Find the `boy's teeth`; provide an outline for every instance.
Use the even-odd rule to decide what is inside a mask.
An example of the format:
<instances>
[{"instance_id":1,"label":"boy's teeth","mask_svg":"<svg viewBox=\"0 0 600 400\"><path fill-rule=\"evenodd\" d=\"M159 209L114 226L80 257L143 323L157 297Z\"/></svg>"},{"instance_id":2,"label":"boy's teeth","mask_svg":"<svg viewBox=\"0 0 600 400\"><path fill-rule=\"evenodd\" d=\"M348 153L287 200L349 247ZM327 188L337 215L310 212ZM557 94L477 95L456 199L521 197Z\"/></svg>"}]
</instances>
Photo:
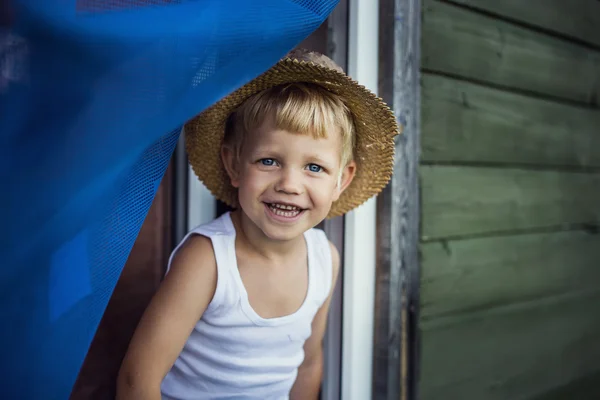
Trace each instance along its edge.
<instances>
[{"instance_id":1,"label":"boy's teeth","mask_svg":"<svg viewBox=\"0 0 600 400\"><path fill-rule=\"evenodd\" d=\"M283 205L279 204L269 204L269 206L271 210L274 214L286 217L293 217L297 216L300 212L301 210L294 206Z\"/></svg>"},{"instance_id":2,"label":"boy's teeth","mask_svg":"<svg viewBox=\"0 0 600 400\"><path fill-rule=\"evenodd\" d=\"M297 211L298 209L297 207L289 205L277 204L271 204L272 207L284 210L292 210Z\"/></svg>"}]
</instances>

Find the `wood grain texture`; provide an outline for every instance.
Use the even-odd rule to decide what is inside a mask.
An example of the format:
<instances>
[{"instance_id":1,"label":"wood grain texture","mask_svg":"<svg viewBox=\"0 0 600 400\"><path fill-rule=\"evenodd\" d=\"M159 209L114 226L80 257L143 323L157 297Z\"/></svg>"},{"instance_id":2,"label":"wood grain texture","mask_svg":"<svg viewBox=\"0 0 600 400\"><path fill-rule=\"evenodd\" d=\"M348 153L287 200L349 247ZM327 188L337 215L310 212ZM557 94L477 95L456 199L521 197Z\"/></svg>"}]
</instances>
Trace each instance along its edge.
<instances>
[{"instance_id":1,"label":"wood grain texture","mask_svg":"<svg viewBox=\"0 0 600 400\"><path fill-rule=\"evenodd\" d=\"M394 203L395 182L403 177L393 175L390 183L377 198L376 241L377 245L376 260L373 356L372 398L387 400L400 398L400 367L402 328L401 323L402 305L399 299L404 290L400 277L401 260L395 246L395 241L400 238L397 228L398 205ZM395 87L394 83L396 63L395 58L396 38L394 34L395 28L395 0L380 0L379 5L379 77L378 94L393 108ZM389 379L395 375L396 379Z\"/></svg>"},{"instance_id":2,"label":"wood grain texture","mask_svg":"<svg viewBox=\"0 0 600 400\"><path fill-rule=\"evenodd\" d=\"M432 162L478 162L528 165L594 167L600 167L600 111L553 102L516 94L445 77L428 74L422 74L422 160Z\"/></svg>"},{"instance_id":3,"label":"wood grain texture","mask_svg":"<svg viewBox=\"0 0 600 400\"><path fill-rule=\"evenodd\" d=\"M600 281L600 235L581 231L560 232L494 237L426 243L422 245L421 294L421 317L425 320L448 314L473 311L545 297L597 288Z\"/></svg>"},{"instance_id":4,"label":"wood grain texture","mask_svg":"<svg viewBox=\"0 0 600 400\"><path fill-rule=\"evenodd\" d=\"M417 388L419 358L418 349L418 326L419 261L418 256L420 211L418 177L420 138L420 21L421 9L419 0L380 0L379 27L380 31L379 54L379 77L378 94L391 106L404 131L396 140L396 156L393 176L389 185L377 198L377 256L373 376L372 398L391 400L419 399Z\"/></svg>"},{"instance_id":5,"label":"wood grain texture","mask_svg":"<svg viewBox=\"0 0 600 400\"><path fill-rule=\"evenodd\" d=\"M423 0L422 63L422 124L421 209L421 257L420 320L421 338L420 399L551 400L591 400L600 390L596 377L600 368L600 319L597 312L600 302L600 236L595 230L600 224L600 174L591 172L600 166L600 115L598 104L600 89L600 34L600 11L598 0L534 0L530 2L481 0Z\"/></svg>"},{"instance_id":6,"label":"wood grain texture","mask_svg":"<svg viewBox=\"0 0 600 400\"><path fill-rule=\"evenodd\" d=\"M581 46L489 17L449 4L429 0L424 2L422 52L422 67L428 70L461 76L466 78L591 105L597 104L600 75L600 58L599 54Z\"/></svg>"},{"instance_id":7,"label":"wood grain texture","mask_svg":"<svg viewBox=\"0 0 600 400\"><path fill-rule=\"evenodd\" d=\"M596 0L530 0L526 2L519 0L447 0L450 2L468 6L473 8L490 12L500 16L564 35L600 47L600 2Z\"/></svg>"},{"instance_id":8,"label":"wood grain texture","mask_svg":"<svg viewBox=\"0 0 600 400\"><path fill-rule=\"evenodd\" d=\"M599 224L600 217L600 174L497 168L422 166L420 170L422 194L422 239L426 240L452 237L565 226L573 224Z\"/></svg>"},{"instance_id":9,"label":"wood grain texture","mask_svg":"<svg viewBox=\"0 0 600 400\"><path fill-rule=\"evenodd\" d=\"M600 319L591 317L600 305L600 292L594 292L542 300L522 305L474 313L455 318L439 318L421 324L423 342L422 361L421 400L457 400L474 399L497 400L528 400L552 387L560 386L597 370L600 353Z\"/></svg>"},{"instance_id":10,"label":"wood grain texture","mask_svg":"<svg viewBox=\"0 0 600 400\"><path fill-rule=\"evenodd\" d=\"M530 400L596 400L600 399L600 371L593 373L585 376L558 388L554 388L537 396Z\"/></svg>"}]
</instances>

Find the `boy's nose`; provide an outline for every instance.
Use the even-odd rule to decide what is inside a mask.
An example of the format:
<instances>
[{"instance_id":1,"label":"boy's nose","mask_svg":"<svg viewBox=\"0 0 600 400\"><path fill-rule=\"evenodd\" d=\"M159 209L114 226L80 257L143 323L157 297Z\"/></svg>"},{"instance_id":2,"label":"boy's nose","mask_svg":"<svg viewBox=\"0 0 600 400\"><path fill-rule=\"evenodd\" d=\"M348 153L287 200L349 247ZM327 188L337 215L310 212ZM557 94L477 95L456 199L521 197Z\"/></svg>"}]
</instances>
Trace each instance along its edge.
<instances>
[{"instance_id":1,"label":"boy's nose","mask_svg":"<svg viewBox=\"0 0 600 400\"><path fill-rule=\"evenodd\" d=\"M275 185L275 190L278 192L282 192L288 194L300 194L303 192L302 185L302 179L299 173L292 168L282 170L282 171Z\"/></svg>"}]
</instances>

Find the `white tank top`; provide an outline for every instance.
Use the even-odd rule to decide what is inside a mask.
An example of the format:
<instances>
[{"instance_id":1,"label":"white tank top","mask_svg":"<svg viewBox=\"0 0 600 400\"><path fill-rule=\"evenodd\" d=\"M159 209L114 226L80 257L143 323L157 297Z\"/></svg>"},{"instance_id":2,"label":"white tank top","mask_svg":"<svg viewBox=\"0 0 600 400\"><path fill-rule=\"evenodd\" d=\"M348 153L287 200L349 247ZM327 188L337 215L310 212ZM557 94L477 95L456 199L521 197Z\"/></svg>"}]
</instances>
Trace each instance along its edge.
<instances>
[{"instance_id":1,"label":"white tank top","mask_svg":"<svg viewBox=\"0 0 600 400\"><path fill-rule=\"evenodd\" d=\"M304 358L303 344L311 333L311 324L316 313L328 296L332 283L332 259L328 241L323 231L313 228L304 234L308 252L308 288L305 300L297 311L287 316L267 319L260 317L251 306L237 266L235 247L235 231L229 212L222 216L189 232L173 252L169 261L169 267L175 253L190 235L197 234L210 238L214 249L218 273L217 286L214 296L202 317L195 326L181 353L162 383L161 389L164 400L234 399L245 400L288 399L290 390L296 378L297 370Z\"/></svg>"}]
</instances>

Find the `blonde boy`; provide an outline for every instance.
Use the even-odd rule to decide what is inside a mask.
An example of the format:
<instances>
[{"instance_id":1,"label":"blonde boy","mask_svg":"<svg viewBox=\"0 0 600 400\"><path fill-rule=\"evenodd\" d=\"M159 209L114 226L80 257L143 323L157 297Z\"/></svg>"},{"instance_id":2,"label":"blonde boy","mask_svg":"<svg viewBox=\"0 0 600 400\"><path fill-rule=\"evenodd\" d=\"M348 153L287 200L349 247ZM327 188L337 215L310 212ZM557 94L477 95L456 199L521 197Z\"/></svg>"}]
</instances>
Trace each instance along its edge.
<instances>
[{"instance_id":1,"label":"blonde boy","mask_svg":"<svg viewBox=\"0 0 600 400\"><path fill-rule=\"evenodd\" d=\"M344 214L380 191L389 180L393 163L393 137L399 132L394 116L381 100L349 78L329 59L320 54L299 50L289 54L270 70L205 111L186 126L187 151L194 171L215 196L236 209L191 231L173 252L166 277L145 313L132 340L119 375L117 399L317 399L322 375L322 344L330 301L340 267L338 251L315 226L326 218Z\"/></svg>"}]
</instances>

